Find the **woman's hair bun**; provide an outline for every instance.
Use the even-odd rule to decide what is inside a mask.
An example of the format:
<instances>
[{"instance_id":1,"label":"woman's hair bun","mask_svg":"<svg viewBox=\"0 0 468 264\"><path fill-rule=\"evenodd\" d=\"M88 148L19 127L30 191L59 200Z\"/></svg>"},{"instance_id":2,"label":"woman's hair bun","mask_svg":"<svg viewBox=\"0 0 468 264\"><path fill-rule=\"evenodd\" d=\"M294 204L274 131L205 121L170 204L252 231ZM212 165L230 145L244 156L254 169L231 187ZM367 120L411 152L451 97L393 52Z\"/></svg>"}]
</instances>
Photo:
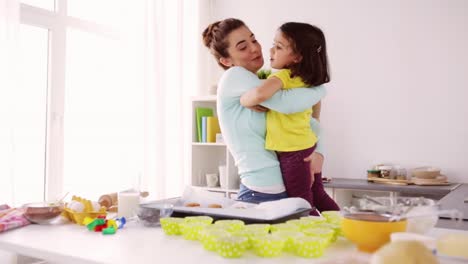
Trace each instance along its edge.
<instances>
[{"instance_id":1,"label":"woman's hair bun","mask_svg":"<svg viewBox=\"0 0 468 264\"><path fill-rule=\"evenodd\" d=\"M203 40L204 45L209 48L211 48L211 44L213 40L213 36L215 31L218 30L218 26L221 21L219 21L209 25L203 32L202 34Z\"/></svg>"}]
</instances>

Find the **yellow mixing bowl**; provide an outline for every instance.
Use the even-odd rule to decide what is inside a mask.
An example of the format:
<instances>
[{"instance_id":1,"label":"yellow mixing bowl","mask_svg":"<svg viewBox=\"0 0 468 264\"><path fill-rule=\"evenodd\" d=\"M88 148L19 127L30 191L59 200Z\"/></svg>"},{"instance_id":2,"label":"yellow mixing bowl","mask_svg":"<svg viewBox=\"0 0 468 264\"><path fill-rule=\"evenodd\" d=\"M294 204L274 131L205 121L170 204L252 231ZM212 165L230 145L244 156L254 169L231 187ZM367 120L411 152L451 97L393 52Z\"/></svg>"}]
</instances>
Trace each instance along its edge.
<instances>
[{"instance_id":1,"label":"yellow mixing bowl","mask_svg":"<svg viewBox=\"0 0 468 264\"><path fill-rule=\"evenodd\" d=\"M378 213L350 213L344 216L342 220L342 230L346 238L355 243L360 251L368 252L371 253L390 241L390 234L396 232L404 232L406 229L407 221L405 220L389 222L390 216L377 214Z\"/></svg>"}]
</instances>

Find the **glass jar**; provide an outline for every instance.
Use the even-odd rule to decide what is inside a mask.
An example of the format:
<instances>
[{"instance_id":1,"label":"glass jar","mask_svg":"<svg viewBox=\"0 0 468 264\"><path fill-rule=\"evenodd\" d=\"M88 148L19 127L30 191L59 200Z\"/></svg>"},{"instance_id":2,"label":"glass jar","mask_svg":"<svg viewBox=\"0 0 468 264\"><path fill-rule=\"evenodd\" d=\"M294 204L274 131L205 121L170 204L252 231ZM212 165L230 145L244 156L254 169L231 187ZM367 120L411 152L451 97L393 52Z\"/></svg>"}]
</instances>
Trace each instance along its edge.
<instances>
[{"instance_id":1,"label":"glass jar","mask_svg":"<svg viewBox=\"0 0 468 264\"><path fill-rule=\"evenodd\" d=\"M397 170L397 174L396 179L399 180L407 180L407 170L404 168L400 168Z\"/></svg>"}]
</instances>

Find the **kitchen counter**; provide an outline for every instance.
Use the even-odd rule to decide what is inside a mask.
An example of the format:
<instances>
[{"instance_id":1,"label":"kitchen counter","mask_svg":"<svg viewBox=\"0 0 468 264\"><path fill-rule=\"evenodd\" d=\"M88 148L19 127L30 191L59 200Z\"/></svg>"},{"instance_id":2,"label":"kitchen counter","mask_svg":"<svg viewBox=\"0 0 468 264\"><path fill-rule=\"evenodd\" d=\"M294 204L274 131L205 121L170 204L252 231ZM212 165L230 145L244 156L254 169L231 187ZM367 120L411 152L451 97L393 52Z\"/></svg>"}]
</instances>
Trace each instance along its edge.
<instances>
[{"instance_id":1,"label":"kitchen counter","mask_svg":"<svg viewBox=\"0 0 468 264\"><path fill-rule=\"evenodd\" d=\"M440 219L438 223L438 227L449 228L454 228L459 229L468 230L468 201L465 202L466 199L468 199L468 184L463 184L455 190L451 192L440 200L441 209L446 210L456 209L462 212L464 221L460 223L457 223L454 221L444 219ZM448 218L448 216L443 216L443 218Z\"/></svg>"},{"instance_id":2,"label":"kitchen counter","mask_svg":"<svg viewBox=\"0 0 468 264\"><path fill-rule=\"evenodd\" d=\"M213 252L205 250L200 242L184 240L181 236L168 236L163 233L161 228L147 228L134 223L128 225L114 235L105 236L100 233L90 232L83 226L69 224L52 226L42 225L31 225L0 234L0 249L18 254L45 260L49 263L60 264L106 264L185 263L273 263L314 263L318 260L348 258L353 254L359 254L351 243L341 238L326 251L325 256L318 259L307 259L284 253L278 258L265 258L257 257L253 252L249 251L240 259L226 259Z\"/></svg>"},{"instance_id":3,"label":"kitchen counter","mask_svg":"<svg viewBox=\"0 0 468 264\"><path fill-rule=\"evenodd\" d=\"M273 258L263 258L255 256L250 250L243 257L236 259L226 259L213 252L205 250L199 242L185 240L180 236L166 236L160 228L146 228L135 223L131 223L116 234L104 236L100 233L90 232L83 226L68 224L52 226L42 225L31 225L13 230L0 234L0 250L6 250L17 254L46 260L48 264L127 264L136 263L140 264L151 263L252 263L260 264L265 263L271 264L280 263L347 263L358 260L357 264L369 259L369 255L358 252L352 243L342 238L329 247L322 258L312 259L307 259L284 253L279 257ZM436 228L431 231L430 235L434 237L449 233L468 233L467 231L461 231ZM452 263L442 261L440 263Z\"/></svg>"},{"instance_id":4,"label":"kitchen counter","mask_svg":"<svg viewBox=\"0 0 468 264\"><path fill-rule=\"evenodd\" d=\"M458 188L442 198L439 202L441 204L441 208L444 209L456 209L462 212L464 215L465 220L468 220L468 184L462 184L462 185L458 187Z\"/></svg>"},{"instance_id":5,"label":"kitchen counter","mask_svg":"<svg viewBox=\"0 0 468 264\"><path fill-rule=\"evenodd\" d=\"M444 196L448 194L462 184L452 183L450 185L442 186L429 186L407 185L394 185L378 183L368 182L367 179L356 179L338 178L334 178L328 183L324 183L324 187L326 188L347 189L356 190L379 191L396 192L415 195L422 195L426 194L431 195L439 195Z\"/></svg>"},{"instance_id":6,"label":"kitchen counter","mask_svg":"<svg viewBox=\"0 0 468 264\"><path fill-rule=\"evenodd\" d=\"M465 220L461 222L450 220L446 217L439 219L436 227L463 230L468 230L468 204L463 201L468 198L468 184L453 183L445 186L429 186L407 185L393 185L369 182L365 179L356 179L334 178L328 183L324 183L324 188L341 189L375 191L380 191L389 192L394 195L401 193L407 195L418 195L436 197L443 197L438 201L441 205L441 209L447 210L456 209L461 211Z\"/></svg>"},{"instance_id":7,"label":"kitchen counter","mask_svg":"<svg viewBox=\"0 0 468 264\"><path fill-rule=\"evenodd\" d=\"M146 228L136 223L129 223L125 228L114 235L105 235L88 231L85 227L72 224L54 225L33 225L8 231L0 234L0 250L12 252L20 256L27 256L46 260L48 264L118 264L137 263L141 264L150 263L241 263L318 263L346 263L351 259L363 259L363 254L358 252L352 244L344 239L340 239L328 249L323 257L316 259L307 259L298 257L285 253L281 256L276 258L262 258L255 256L250 250L240 259L226 259L213 252L205 250L199 242L188 241L179 236L165 236L160 228ZM366 180L352 179L335 179L330 183L324 184L326 188L341 188L346 189L410 193L415 194L436 193L446 195L440 201L443 209L466 209L468 205L462 201L468 194L468 184L454 184L447 186L398 186L370 183ZM439 235L452 232L468 234L468 220L460 223L445 219L439 219L437 226L430 234L436 237Z\"/></svg>"},{"instance_id":8,"label":"kitchen counter","mask_svg":"<svg viewBox=\"0 0 468 264\"><path fill-rule=\"evenodd\" d=\"M459 230L463 230L467 231L468 229L468 221L464 220L465 221L458 222L454 220L444 219L440 218L437 223L436 226L438 228L454 229Z\"/></svg>"}]
</instances>

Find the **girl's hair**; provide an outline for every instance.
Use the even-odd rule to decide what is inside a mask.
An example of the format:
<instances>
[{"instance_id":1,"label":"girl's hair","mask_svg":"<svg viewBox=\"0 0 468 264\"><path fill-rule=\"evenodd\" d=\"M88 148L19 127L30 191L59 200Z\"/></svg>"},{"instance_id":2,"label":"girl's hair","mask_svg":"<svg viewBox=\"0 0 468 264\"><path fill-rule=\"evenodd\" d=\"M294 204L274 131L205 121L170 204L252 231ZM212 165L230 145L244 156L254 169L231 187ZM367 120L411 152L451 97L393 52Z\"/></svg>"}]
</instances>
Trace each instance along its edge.
<instances>
[{"instance_id":1,"label":"girl's hair","mask_svg":"<svg viewBox=\"0 0 468 264\"><path fill-rule=\"evenodd\" d=\"M302 57L302 59L299 63L290 65L288 67L291 71L292 77L298 76L302 78L303 82L311 86L316 86L330 82L325 37L323 32L318 27L305 23L289 22L282 25L279 29L290 42L294 52Z\"/></svg>"},{"instance_id":2,"label":"girl's hair","mask_svg":"<svg viewBox=\"0 0 468 264\"><path fill-rule=\"evenodd\" d=\"M223 57L225 58L229 57L228 49L229 45L227 37L231 32L245 25L245 24L242 20L232 18L228 18L220 21L215 22L211 24L204 30L202 34L203 40L204 45L209 49L216 59L219 65L224 69L228 69L228 67L220 63L219 59Z\"/></svg>"}]
</instances>

